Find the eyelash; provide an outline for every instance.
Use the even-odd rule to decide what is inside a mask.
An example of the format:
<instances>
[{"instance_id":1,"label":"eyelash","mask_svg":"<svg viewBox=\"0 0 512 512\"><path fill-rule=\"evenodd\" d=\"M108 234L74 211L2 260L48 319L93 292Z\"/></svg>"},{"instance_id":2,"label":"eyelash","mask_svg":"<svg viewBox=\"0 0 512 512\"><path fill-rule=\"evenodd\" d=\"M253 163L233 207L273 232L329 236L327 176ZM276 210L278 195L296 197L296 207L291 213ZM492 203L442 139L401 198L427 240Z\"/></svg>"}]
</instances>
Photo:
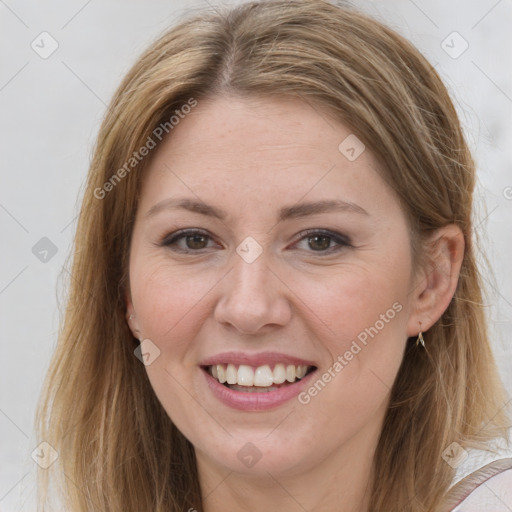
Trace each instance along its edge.
<instances>
[{"instance_id":1,"label":"eyelash","mask_svg":"<svg viewBox=\"0 0 512 512\"><path fill-rule=\"evenodd\" d=\"M324 229L311 229L309 230L301 231L298 235L300 238L296 243L308 238L312 238L315 236L322 236L330 238L330 241L339 245L336 247L330 247L325 250L316 251L312 250L308 251L319 255L326 254L331 254L339 251L347 247L352 247L349 237ZM205 250L207 250L207 248L195 250L191 249L179 249L175 247L171 247L178 241L184 239L188 236L192 236L197 235L207 237L210 241L212 238L208 233L197 229L183 229L166 236L159 245L163 247L167 247L175 252L187 254L196 253L200 253Z\"/></svg>"}]
</instances>

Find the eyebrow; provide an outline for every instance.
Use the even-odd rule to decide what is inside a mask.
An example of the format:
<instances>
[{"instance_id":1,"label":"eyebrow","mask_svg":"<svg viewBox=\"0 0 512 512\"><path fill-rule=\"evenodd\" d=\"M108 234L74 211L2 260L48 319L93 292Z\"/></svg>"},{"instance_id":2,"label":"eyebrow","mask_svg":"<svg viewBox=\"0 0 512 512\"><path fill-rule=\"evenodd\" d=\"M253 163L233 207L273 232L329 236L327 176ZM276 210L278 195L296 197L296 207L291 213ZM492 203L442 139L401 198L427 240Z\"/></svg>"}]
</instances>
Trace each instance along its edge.
<instances>
[{"instance_id":1,"label":"eyebrow","mask_svg":"<svg viewBox=\"0 0 512 512\"><path fill-rule=\"evenodd\" d=\"M282 208L279 212L278 219L279 222L286 220L304 217L316 214L334 212L338 211L358 214L369 215L365 209L354 203L341 200L322 200L322 201L302 203ZM219 208L194 199L184 198L170 198L162 201L152 206L146 214L146 218L152 217L165 210L172 209L182 209L223 220L228 216L227 212Z\"/></svg>"}]
</instances>

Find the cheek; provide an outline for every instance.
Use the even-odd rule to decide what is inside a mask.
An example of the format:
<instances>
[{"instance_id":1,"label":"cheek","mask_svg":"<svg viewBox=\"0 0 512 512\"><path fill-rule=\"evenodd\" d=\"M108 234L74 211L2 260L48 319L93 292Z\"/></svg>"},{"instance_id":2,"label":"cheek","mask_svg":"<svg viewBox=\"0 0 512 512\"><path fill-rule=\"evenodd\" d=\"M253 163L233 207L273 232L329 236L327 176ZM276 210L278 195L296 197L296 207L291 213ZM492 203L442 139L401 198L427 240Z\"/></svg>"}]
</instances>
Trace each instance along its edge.
<instances>
[{"instance_id":1,"label":"cheek","mask_svg":"<svg viewBox=\"0 0 512 512\"><path fill-rule=\"evenodd\" d=\"M347 343L356 340L363 344L374 337L385 338L392 332L399 330L402 325L400 313L404 308L404 301L406 294L406 287L401 287L399 283L388 278L365 275L361 276L351 275L339 282L339 292L338 297L329 297L324 307L331 330L342 335L340 341L340 349L349 349Z\"/></svg>"},{"instance_id":2,"label":"cheek","mask_svg":"<svg viewBox=\"0 0 512 512\"><path fill-rule=\"evenodd\" d=\"M149 259L143 267L135 268L131 278L132 299L142 333L146 338L150 338L163 349L179 353L182 349L189 348L195 332L201 325L201 319L208 314L205 307L209 293L219 280L216 273L210 270L201 271L197 269L192 270L179 266L172 266L163 262L152 263Z\"/></svg>"},{"instance_id":3,"label":"cheek","mask_svg":"<svg viewBox=\"0 0 512 512\"><path fill-rule=\"evenodd\" d=\"M346 424L347 419L369 414L379 406L389 393L402 360L406 339L406 330L409 305L409 271L408 260L405 253L402 267L392 260L384 265L381 260L379 265L367 264L349 265L330 275L328 282L314 284L309 281L309 291L304 301L307 306L302 313L310 318L310 326L315 323L319 326L315 333L320 346L328 351L331 359L330 365L322 370L319 377L325 376L322 383L306 393L303 403L315 400L319 415L325 413L329 417L328 410L335 404L343 405L343 411L336 418ZM321 389L322 398L318 400L314 397L320 394ZM304 285L301 290L306 293Z\"/></svg>"},{"instance_id":4,"label":"cheek","mask_svg":"<svg viewBox=\"0 0 512 512\"><path fill-rule=\"evenodd\" d=\"M190 386L191 372L196 371L197 358L196 345L201 327L208 314L207 308L208 294L218 281L211 269L207 272L191 272L183 267L170 265L164 261L157 261L147 258L144 262L144 266L133 266L130 281L133 303L144 339L150 339L159 349L159 355L145 369L154 392L169 416L180 430L187 434L195 431L197 427L196 413L201 414L191 405ZM211 426L202 418L201 424L207 430Z\"/></svg>"},{"instance_id":5,"label":"cheek","mask_svg":"<svg viewBox=\"0 0 512 512\"><path fill-rule=\"evenodd\" d=\"M333 357L349 349L351 341L359 339L364 344L365 337L376 336L375 329L383 336L387 332L401 331L405 325L403 319L406 315L400 312L405 311L409 284L407 264L400 268L395 264L384 266L381 261L379 264L367 263L347 264L321 277L306 278L300 275L290 276L289 284L304 305L299 314L310 319L310 325L319 324L318 331L330 349Z\"/></svg>"}]
</instances>

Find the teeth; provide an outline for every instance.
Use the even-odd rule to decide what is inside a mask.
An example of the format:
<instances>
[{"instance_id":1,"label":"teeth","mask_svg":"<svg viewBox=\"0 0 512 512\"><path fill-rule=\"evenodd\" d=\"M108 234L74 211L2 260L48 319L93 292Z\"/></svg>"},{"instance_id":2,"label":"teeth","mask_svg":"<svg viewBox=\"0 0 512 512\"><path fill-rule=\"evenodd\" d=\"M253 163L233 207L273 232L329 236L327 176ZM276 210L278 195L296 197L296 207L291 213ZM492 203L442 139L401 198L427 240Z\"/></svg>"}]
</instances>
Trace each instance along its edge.
<instances>
[{"instance_id":1,"label":"teeth","mask_svg":"<svg viewBox=\"0 0 512 512\"><path fill-rule=\"evenodd\" d=\"M282 384L286 382L293 383L298 379L302 379L308 371L308 367L304 365L286 365L279 363L275 365L273 370L269 365L264 365L256 368L246 365L241 365L237 366L233 364L224 365L220 364L214 365L209 367L210 374L222 384L226 383L233 386L242 386L250 388L256 387L267 388L275 384Z\"/></svg>"},{"instance_id":2,"label":"teeth","mask_svg":"<svg viewBox=\"0 0 512 512\"><path fill-rule=\"evenodd\" d=\"M226 381L226 372L223 365L216 365L216 369L218 376L219 377L217 377L220 383L224 384ZM212 374L213 376L213 372L212 370Z\"/></svg>"},{"instance_id":3,"label":"teeth","mask_svg":"<svg viewBox=\"0 0 512 512\"><path fill-rule=\"evenodd\" d=\"M269 365L265 365L257 368L254 377L254 386L263 387L271 386L273 383L273 374L271 369Z\"/></svg>"},{"instance_id":4,"label":"teeth","mask_svg":"<svg viewBox=\"0 0 512 512\"><path fill-rule=\"evenodd\" d=\"M273 382L276 384L280 384L286 381L286 372L285 368L283 364L278 364L274 367L273 376Z\"/></svg>"},{"instance_id":5,"label":"teeth","mask_svg":"<svg viewBox=\"0 0 512 512\"><path fill-rule=\"evenodd\" d=\"M245 365L240 365L238 371L237 380L237 384L241 386L252 386L256 383L254 381L255 377L252 367Z\"/></svg>"},{"instance_id":6,"label":"teeth","mask_svg":"<svg viewBox=\"0 0 512 512\"><path fill-rule=\"evenodd\" d=\"M228 364L226 372L226 379L228 384L237 384L238 376L236 367L232 364Z\"/></svg>"},{"instance_id":7,"label":"teeth","mask_svg":"<svg viewBox=\"0 0 512 512\"><path fill-rule=\"evenodd\" d=\"M286 368L286 380L289 382L294 382L296 377L295 365L288 365Z\"/></svg>"},{"instance_id":8,"label":"teeth","mask_svg":"<svg viewBox=\"0 0 512 512\"><path fill-rule=\"evenodd\" d=\"M307 366L301 365L296 367L296 374L297 378L301 379L306 375L307 371Z\"/></svg>"}]
</instances>

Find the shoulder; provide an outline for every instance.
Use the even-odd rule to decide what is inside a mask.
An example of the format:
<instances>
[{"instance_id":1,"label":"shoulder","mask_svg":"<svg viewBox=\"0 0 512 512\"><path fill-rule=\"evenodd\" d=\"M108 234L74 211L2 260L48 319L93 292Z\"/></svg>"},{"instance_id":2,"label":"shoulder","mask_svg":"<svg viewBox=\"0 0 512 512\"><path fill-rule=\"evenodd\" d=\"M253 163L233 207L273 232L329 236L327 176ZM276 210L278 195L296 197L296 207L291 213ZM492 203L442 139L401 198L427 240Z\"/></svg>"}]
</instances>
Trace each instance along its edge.
<instances>
[{"instance_id":1,"label":"shoulder","mask_svg":"<svg viewBox=\"0 0 512 512\"><path fill-rule=\"evenodd\" d=\"M479 484L477 487L470 491L469 495L454 508L453 507L452 512L481 512L485 511L500 512L510 512L512 509L512 459L510 459L510 468L500 472Z\"/></svg>"},{"instance_id":2,"label":"shoulder","mask_svg":"<svg viewBox=\"0 0 512 512\"><path fill-rule=\"evenodd\" d=\"M496 439L488 444L488 450L464 449L458 445L456 465L453 465L454 457L451 461L456 472L442 509L448 512L482 512L486 511L499 512L512 512L512 448L509 440L503 439Z\"/></svg>"}]
</instances>

